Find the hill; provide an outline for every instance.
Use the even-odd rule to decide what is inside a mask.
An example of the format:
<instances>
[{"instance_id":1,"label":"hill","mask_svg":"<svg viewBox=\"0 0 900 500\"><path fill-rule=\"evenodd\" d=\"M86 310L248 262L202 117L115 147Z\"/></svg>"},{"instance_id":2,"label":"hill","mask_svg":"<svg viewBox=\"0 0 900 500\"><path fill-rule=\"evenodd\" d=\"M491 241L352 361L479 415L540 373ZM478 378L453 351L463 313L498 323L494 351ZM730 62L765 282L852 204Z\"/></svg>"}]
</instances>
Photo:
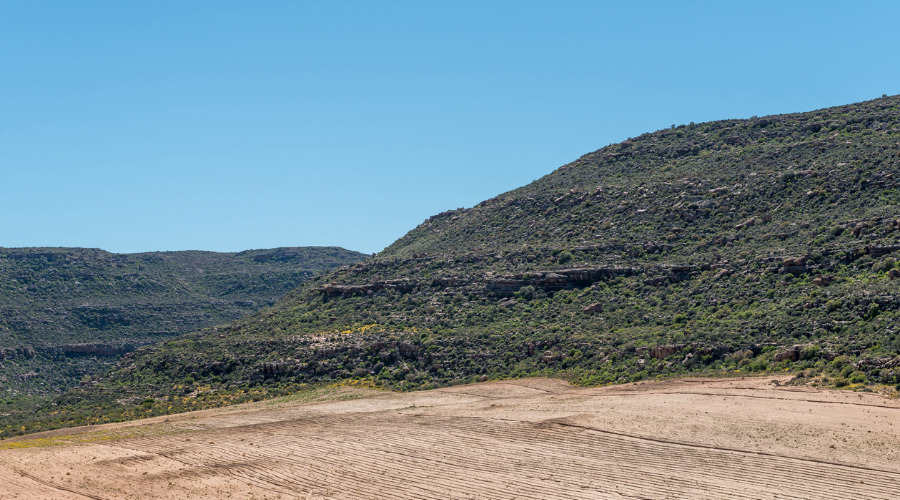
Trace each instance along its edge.
<instances>
[{"instance_id":1,"label":"hill","mask_svg":"<svg viewBox=\"0 0 900 500\"><path fill-rule=\"evenodd\" d=\"M365 255L338 248L318 248L311 247L245 251L237 254L193 251L116 254L97 249L67 248L0 248L0 386L5 396L54 394L77 384L80 379L110 366L124 354L139 347L212 325L236 319L273 303L287 292L315 274L361 260Z\"/></svg>"},{"instance_id":2,"label":"hill","mask_svg":"<svg viewBox=\"0 0 900 500\"><path fill-rule=\"evenodd\" d=\"M900 340L896 332L900 307L897 253L900 248L900 96L810 112L684 125L647 134L592 152L532 183L471 207L432 216L375 257L307 282L273 305L243 320L135 351L105 376L61 399L59 414L40 423L25 423L25 429L128 418L206 407L286 393L306 385L349 379L400 389L414 389L525 375L556 375L587 385L626 382L693 372L716 373L791 371L816 384L890 391L900 382Z\"/></svg>"}]
</instances>

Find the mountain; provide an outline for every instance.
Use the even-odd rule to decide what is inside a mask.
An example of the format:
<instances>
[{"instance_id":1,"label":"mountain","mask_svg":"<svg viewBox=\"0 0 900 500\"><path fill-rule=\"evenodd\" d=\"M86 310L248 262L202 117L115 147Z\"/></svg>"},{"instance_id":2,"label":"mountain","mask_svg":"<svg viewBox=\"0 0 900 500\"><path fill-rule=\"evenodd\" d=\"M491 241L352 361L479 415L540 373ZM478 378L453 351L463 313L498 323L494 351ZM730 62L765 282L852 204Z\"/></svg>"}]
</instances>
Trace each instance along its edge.
<instances>
[{"instance_id":1,"label":"mountain","mask_svg":"<svg viewBox=\"0 0 900 500\"><path fill-rule=\"evenodd\" d=\"M54 394L78 384L80 379L109 367L124 354L144 345L238 318L273 303L285 293L317 273L362 260L365 255L339 248L309 247L246 251L237 254L193 251L116 254L97 249L67 248L0 248L0 389L5 396Z\"/></svg>"},{"instance_id":2,"label":"mountain","mask_svg":"<svg viewBox=\"0 0 900 500\"><path fill-rule=\"evenodd\" d=\"M789 370L811 383L874 390L900 390L900 301L897 259L900 243L900 96L809 112L684 125L649 133L591 152L532 183L466 209L451 210L429 218L375 257L308 281L271 306L235 323L206 329L132 352L110 372L61 398L54 417L7 426L7 433L64 425L122 419L214 406L290 392L307 385L337 382L412 389L507 377L556 374L581 384L606 384L696 372L725 374Z\"/></svg>"}]
</instances>

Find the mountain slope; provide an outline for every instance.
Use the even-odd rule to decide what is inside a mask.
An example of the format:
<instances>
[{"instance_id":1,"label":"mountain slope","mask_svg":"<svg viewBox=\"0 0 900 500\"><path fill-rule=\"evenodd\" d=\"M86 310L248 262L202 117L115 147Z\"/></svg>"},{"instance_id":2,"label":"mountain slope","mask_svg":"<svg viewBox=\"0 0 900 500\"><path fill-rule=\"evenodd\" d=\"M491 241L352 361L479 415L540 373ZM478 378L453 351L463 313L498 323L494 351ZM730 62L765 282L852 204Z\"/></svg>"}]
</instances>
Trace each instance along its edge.
<instances>
[{"instance_id":1,"label":"mountain slope","mask_svg":"<svg viewBox=\"0 0 900 500\"><path fill-rule=\"evenodd\" d=\"M424 222L375 257L308 282L271 307L232 325L203 330L176 341L138 350L103 378L61 400L66 417L34 426L125 418L216 405L290 391L303 384L349 379L407 389L510 376L558 373L585 384L620 382L700 370L726 373L790 369L832 385L900 384L900 342L895 331L900 308L897 253L900 248L900 100L897 96L812 112L682 126L643 135L590 153L534 182L470 208L444 212Z\"/></svg>"},{"instance_id":2,"label":"mountain slope","mask_svg":"<svg viewBox=\"0 0 900 500\"><path fill-rule=\"evenodd\" d=\"M272 303L291 289L317 273L361 260L365 255L338 248L310 248L255 250L237 253L222 253L193 251L115 254L96 249L64 248L18 248L0 249L0 387L8 394L47 394L75 385L82 376L94 374L137 347L243 316Z\"/></svg>"}]
</instances>

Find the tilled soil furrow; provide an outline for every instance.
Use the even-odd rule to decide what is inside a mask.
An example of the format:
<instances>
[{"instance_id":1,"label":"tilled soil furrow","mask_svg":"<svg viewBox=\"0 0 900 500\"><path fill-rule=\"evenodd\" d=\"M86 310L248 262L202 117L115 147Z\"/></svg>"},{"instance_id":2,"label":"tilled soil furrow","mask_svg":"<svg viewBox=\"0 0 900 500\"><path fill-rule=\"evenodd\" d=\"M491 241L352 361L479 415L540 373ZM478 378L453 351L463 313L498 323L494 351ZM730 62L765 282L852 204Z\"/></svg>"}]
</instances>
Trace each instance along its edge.
<instances>
[{"instance_id":1,"label":"tilled soil furrow","mask_svg":"<svg viewBox=\"0 0 900 500\"><path fill-rule=\"evenodd\" d=\"M583 390L555 381L531 380L521 386L507 382L408 394L380 393L369 400L335 401L320 404L280 403L276 408L262 404L177 418L141 436L103 439L91 444L60 440L57 446L28 449L28 442L0 451L0 467L18 469L39 481L71 477L88 495L153 498L216 498L226 491L240 497L407 499L642 499L689 498L693 499L880 500L898 499L900 434L893 418L894 401L864 394L858 402L846 392L797 391L776 387L769 380L714 381L673 381ZM7 473L21 498L39 500L37 494L26 490L41 485ZM81 441L101 428L77 430ZM52 471L43 468L59 458L65 463Z\"/></svg>"},{"instance_id":2,"label":"tilled soil furrow","mask_svg":"<svg viewBox=\"0 0 900 500\"><path fill-rule=\"evenodd\" d=\"M541 480L550 480L563 484L572 484L577 485L583 481L585 477L591 477L603 482L617 483L624 488L632 486L643 491L652 485L652 490L665 492L673 479L677 481L679 476L663 478L657 481L659 475L644 477L633 475L627 467L616 466L621 462L615 457L604 457L605 466L599 465L595 463L566 461L565 449L544 450L543 454L533 453L527 454L534 459L534 464L520 464L514 468L503 468L497 467L497 462L506 463L522 455L516 455L497 457L493 460L494 467L489 467L490 461L483 465L493 473L521 475L530 471L537 471L546 470L546 463L553 463L554 479L540 476ZM737 498L742 496L739 490L729 491L729 498ZM575 492L581 491L580 485L565 489ZM526 485L538 476L530 476L524 481ZM630 477L634 477L637 482L630 486ZM559 493L560 486L553 487L554 492ZM455 465L444 461L443 465ZM533 489L526 486L526 490L534 491ZM673 493L680 490L672 489Z\"/></svg>"},{"instance_id":3,"label":"tilled soil furrow","mask_svg":"<svg viewBox=\"0 0 900 500\"><path fill-rule=\"evenodd\" d=\"M820 467L804 467L803 461L800 468L795 467L784 472L781 478L777 478L763 482L760 486L772 486L777 487L787 481L796 480L798 476L806 476L804 483L812 491L822 493L822 488L834 488L836 480L850 484L858 481L859 471L852 470L848 471L839 468L832 471L829 480L817 480L823 473ZM673 460L668 460L663 464L649 461L649 465L656 467L664 467L668 470L677 469L682 469L685 473L704 474L691 465L680 467L679 464L685 463L690 464L691 459L696 459L697 450L687 449ZM620 453L613 460L617 462L624 460L631 461L643 459L646 463L647 457L659 456L659 450L636 450L637 447L654 448L643 443L633 444L620 448ZM756 469L765 469L771 457L758 457L754 461L742 461L740 467L735 467L739 477L745 477L748 471ZM557 435L550 437L549 441L564 444L571 452L573 447L580 446L579 442L564 443L566 436L564 432L563 435ZM890 478L881 484L874 478L869 478L868 483L880 490L890 487ZM708 462L723 461L722 457L715 454L706 453ZM548 436L531 436L536 443L544 443L548 442ZM720 468L708 474L714 478L729 471ZM847 476L844 482L840 476L842 472ZM834 497L841 498L843 494L837 493ZM605 450L604 455L610 455L610 450ZM470 436L474 434L473 429L469 428ZM804 473L803 468L808 469L808 474ZM476 447L478 442L469 444ZM798 459L785 458L785 460L796 460ZM891 492L884 489L883 493ZM521 434L515 437L522 438ZM728 463L728 459L723 462Z\"/></svg>"},{"instance_id":4,"label":"tilled soil furrow","mask_svg":"<svg viewBox=\"0 0 900 500\"><path fill-rule=\"evenodd\" d=\"M697 459L705 455L710 460L715 460L719 453L732 453L738 455L728 463L743 459L740 469L745 470L749 467L759 467L766 468L769 461L774 460L785 461L791 466L770 471L767 475L778 479L789 480L790 478L783 470L789 470L793 471L791 475L806 472L811 476L807 483L817 483L821 486L833 486L836 479L848 482L858 482L858 478L864 475L870 479L874 485L889 487L900 480L900 474L891 472L857 467L793 457L777 456L770 454L730 449L717 449L710 447L696 447L688 444L672 443L673 448L669 449L665 455L672 455L681 454L684 459ZM653 448L653 445L646 443L630 444L623 448L624 453L636 448ZM820 480L823 467L830 470L829 475ZM641 437L621 436L626 439L645 440ZM574 441L570 446L579 446ZM652 443L659 443L655 439ZM600 429L596 432L605 432Z\"/></svg>"},{"instance_id":5,"label":"tilled soil furrow","mask_svg":"<svg viewBox=\"0 0 900 500\"><path fill-rule=\"evenodd\" d=\"M593 472L594 467L584 463L573 462L569 463L565 463L569 456L564 450L560 450L553 457L549 457L549 446L542 449L526 450L528 455L538 458L538 462L548 463L547 458L553 459L550 463L556 464L556 469L563 471L569 470L574 471L570 476L564 473L559 481L567 484L569 479L576 479L584 476L589 473ZM521 472L521 467L516 470L499 470L495 467L497 462L504 463L510 463L503 457L493 457L493 460L489 460L482 464L474 464L479 468L483 466L488 467L493 463L492 472ZM466 448L472 449L487 448L483 443L466 443ZM460 466L459 462L453 463L443 459L442 463L435 465L445 466L456 468ZM413 447L404 449L410 456L415 456L416 452L420 451L420 447ZM454 456L458 457L460 455L453 453L440 454L443 455ZM399 454L400 450L396 448L392 451ZM472 457L464 459L471 462ZM549 442L559 443L555 439ZM513 458L521 454L509 457ZM433 457L429 461L434 461Z\"/></svg>"},{"instance_id":6,"label":"tilled soil furrow","mask_svg":"<svg viewBox=\"0 0 900 500\"><path fill-rule=\"evenodd\" d=\"M252 467L250 468L252 472L246 472L244 467L238 468L224 468L223 473L228 475L233 478L241 480L254 487L284 495L290 495L291 498L303 498L298 494L307 492L308 491L299 492L295 490L284 488L274 484L269 481L259 478L258 475Z\"/></svg>"},{"instance_id":7,"label":"tilled soil furrow","mask_svg":"<svg viewBox=\"0 0 900 500\"><path fill-rule=\"evenodd\" d=\"M792 398L750 394L710 393L712 392L663 392L655 394L664 395L681 395L688 396L746 398L750 398L797 403L826 404L831 405L848 405L853 406L879 408L900 411L900 405L861 402L847 401L832 401L820 399Z\"/></svg>"},{"instance_id":8,"label":"tilled soil furrow","mask_svg":"<svg viewBox=\"0 0 900 500\"><path fill-rule=\"evenodd\" d=\"M315 462L298 460L294 461L283 458L289 453L281 451L277 446L266 446L266 453L257 454L254 458L259 463L265 462L273 465L265 467L261 465L255 466L242 466L243 474L251 474L247 471L253 471L252 478L279 487L300 488L307 490L326 489L337 481L344 482L351 478L348 475L350 465L359 466L352 460L341 460L336 458L343 454L338 442L337 446L329 446L306 448L310 455L316 457ZM211 464L228 469L229 465L224 456L213 453L200 452L196 454L196 461ZM301 473L308 464L323 470L341 471L339 474L313 480L306 479ZM431 488L422 488L417 498L442 498L441 492L437 490L427 497L421 495ZM360 478L358 482L361 486L371 484L374 475L368 475ZM398 478L395 485L400 488L405 482ZM380 479L390 481L390 477ZM408 472L415 472L413 468Z\"/></svg>"},{"instance_id":9,"label":"tilled soil furrow","mask_svg":"<svg viewBox=\"0 0 900 500\"><path fill-rule=\"evenodd\" d=\"M656 447L641 446L627 443L623 446L605 449L604 454L618 462L639 463L641 468L672 470L681 470L693 477L731 475L738 477L753 475L760 478L769 478L760 481L761 484L778 486L797 479L798 476L804 478L802 486L812 492L829 491L835 487L835 483L852 484L860 479L860 471L838 467L832 468L826 473L821 463L812 465L789 458L780 459L788 461L785 467L777 467L775 471L770 470L772 457L726 457L716 452L671 449L661 450ZM870 483L883 493L890 493L891 477L878 478L868 474L866 483ZM724 467L720 466L708 472L695 467L693 462L702 461L706 463L716 463L729 464ZM752 473L768 469L770 473L759 476ZM665 456L665 461L660 462L654 457ZM575 442L566 444L572 447L579 446ZM562 438L554 436L555 441ZM838 493L837 498L843 497Z\"/></svg>"},{"instance_id":10,"label":"tilled soil furrow","mask_svg":"<svg viewBox=\"0 0 900 500\"><path fill-rule=\"evenodd\" d=\"M335 452L335 447L323 449L321 463L330 465L336 470L341 470L343 475L349 471L355 471L362 476L360 480L361 485L371 481L372 477L385 469L375 466L367 466L368 462L377 463L388 463L392 466L390 475L379 474L380 481L396 482L400 486L411 483L417 483L418 493L417 498L423 498L425 492L429 492L431 497L438 499L443 497L448 489L459 489L459 483L455 476L459 474L460 470L452 470L452 476L448 478L446 474L438 474L439 470L430 469L419 461L409 461L397 460L390 455L389 447L382 447L378 450L370 450L366 453L357 455L349 455ZM432 471L424 477L423 471ZM416 482L416 478L428 480ZM464 473L460 477L466 477Z\"/></svg>"},{"instance_id":11,"label":"tilled soil furrow","mask_svg":"<svg viewBox=\"0 0 900 500\"><path fill-rule=\"evenodd\" d=\"M320 465L331 465L345 472L355 469L360 469L360 463L356 456L349 456L346 458L342 458L346 453L340 450L341 443L336 443L316 452L320 459ZM428 469L424 467L420 460L413 460L409 463L391 458L390 461L396 469L402 465L405 470L398 471L402 473L415 474L419 471ZM423 478L432 483L442 483L443 479L433 475ZM502 496L503 490L485 491L485 493L493 493ZM441 490L435 492L435 498L440 498L442 493ZM370 477L364 476L360 481L371 481ZM384 453L391 453L390 447L381 451ZM459 467L450 470L458 473ZM370 459L372 453L370 452L366 454ZM456 486L449 484L445 486ZM580 491L577 488L573 491ZM407 482L409 477L407 474Z\"/></svg>"},{"instance_id":12,"label":"tilled soil furrow","mask_svg":"<svg viewBox=\"0 0 900 500\"><path fill-rule=\"evenodd\" d=\"M619 463L640 463L639 469L666 470L661 481L648 481L648 475L636 474L641 480L636 485L618 475L620 488L640 487L667 493L689 489L687 483L671 489L671 485L683 474L690 474L696 480L707 479L712 483L724 476L733 480L741 480L749 476L758 478L751 487L761 492L776 491L785 484L800 484L805 493L816 493L823 498L847 498L843 485L855 486L860 479L859 472L833 468L825 475L821 464L794 463L762 475L755 472L771 469L771 464L761 463L763 457L733 457L725 460L719 455L732 450L695 449L679 444L645 442L639 437L607 435L602 439L585 439L584 433L590 433L592 429L554 423L542 424L498 422L487 419L438 419L443 426L442 432L428 432L436 426L417 425L416 440L405 447L403 439L395 439L392 446L381 450L381 454L394 454L391 460L408 474L425 467L444 467L457 472L462 469L489 470L494 473L509 474L523 471L497 467L497 461L522 455L535 457L537 463L553 462L558 472L554 492L558 494L570 492L570 488L561 486ZM346 471L349 465L360 468L355 461L373 453L371 449L362 451L345 459L340 458L352 444L344 440L330 443L318 450L319 456L328 455L330 466ZM199 466L223 466L237 458L207 448L193 451L197 456L189 461ZM875 499L893 492L891 478L862 477ZM489 456L477 453L465 455L463 450L489 449L499 441L508 449L515 441L521 446L510 456ZM262 469L262 474L256 478L275 485L293 484L297 477L291 473L279 474L273 469ZM532 485L518 485L514 480L508 483L504 491L489 489L483 493L498 495L511 489L524 493L537 493ZM437 457L422 457L423 443L445 442ZM347 422L319 419L315 425L337 431ZM696 467L697 462L707 465L713 463L737 464L730 467L716 467L711 470ZM361 487L371 479L364 470L360 470L358 479L352 480ZM284 433L292 426L285 424L274 427L264 423L268 432L275 430ZM738 488L719 492L733 498L743 496ZM391 419L375 418L366 425L389 425ZM357 426L344 432L348 436L361 435L359 421ZM270 455L284 455L279 449L269 447ZM454 486L432 477L431 481L446 487ZM773 459L796 460L784 457L765 457L766 462ZM579 487L571 488L572 493L584 491ZM430 420L423 416L417 416L415 421ZM656 461L658 456L666 456L666 461ZM555 447L546 447L547 442L555 443ZM660 446L670 448L661 452ZM345 473L341 479L350 480Z\"/></svg>"},{"instance_id":13,"label":"tilled soil furrow","mask_svg":"<svg viewBox=\"0 0 900 500\"><path fill-rule=\"evenodd\" d=\"M21 470L13 468L14 472L21 476L29 479L42 486L61 492L65 492L80 497L96 500L104 500L104 497L97 496L86 492L80 491L42 479L37 476Z\"/></svg>"}]
</instances>

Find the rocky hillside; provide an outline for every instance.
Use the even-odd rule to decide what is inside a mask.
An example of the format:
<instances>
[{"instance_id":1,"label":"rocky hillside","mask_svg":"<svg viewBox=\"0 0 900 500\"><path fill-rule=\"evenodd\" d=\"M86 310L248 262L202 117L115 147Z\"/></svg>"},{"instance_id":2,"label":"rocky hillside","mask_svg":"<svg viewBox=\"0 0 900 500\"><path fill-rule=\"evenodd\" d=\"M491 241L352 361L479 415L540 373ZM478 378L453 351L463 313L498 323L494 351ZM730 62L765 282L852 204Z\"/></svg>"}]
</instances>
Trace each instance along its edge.
<instances>
[{"instance_id":1,"label":"rocky hillside","mask_svg":"<svg viewBox=\"0 0 900 500\"><path fill-rule=\"evenodd\" d=\"M823 384L869 389L900 387L900 287L897 260L900 242L900 97L885 97L873 101L804 113L685 125L650 133L592 152L530 184L470 208L444 212L427 220L375 257L308 282L271 307L248 318L134 352L108 373L62 399L60 417L25 424L28 429L165 413L288 392L299 386L343 380L408 389L511 376L558 374L583 384L604 384L694 372L736 373L790 370Z\"/></svg>"},{"instance_id":2,"label":"rocky hillside","mask_svg":"<svg viewBox=\"0 0 900 500\"><path fill-rule=\"evenodd\" d=\"M87 375L91 375L138 347L246 315L273 302L313 275L364 259L364 255L338 248L285 248L228 253L190 251L131 254L115 254L96 249L64 248L0 248L0 389L4 395L31 394L41 395L68 388Z\"/></svg>"}]
</instances>

